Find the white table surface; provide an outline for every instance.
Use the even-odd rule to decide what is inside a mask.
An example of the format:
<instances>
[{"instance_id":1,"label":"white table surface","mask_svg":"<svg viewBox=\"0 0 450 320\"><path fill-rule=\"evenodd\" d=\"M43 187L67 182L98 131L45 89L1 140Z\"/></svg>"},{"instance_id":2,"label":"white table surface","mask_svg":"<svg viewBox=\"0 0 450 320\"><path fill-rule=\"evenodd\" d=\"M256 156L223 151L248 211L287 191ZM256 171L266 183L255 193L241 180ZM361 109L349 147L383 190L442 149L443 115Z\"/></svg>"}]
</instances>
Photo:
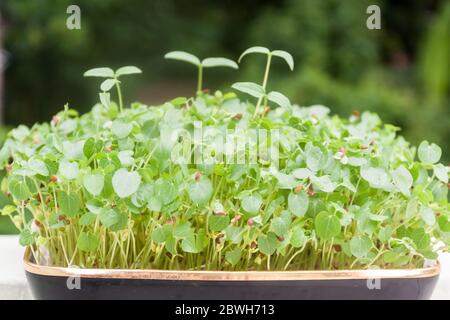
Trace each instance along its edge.
<instances>
[{"instance_id":1,"label":"white table surface","mask_svg":"<svg viewBox=\"0 0 450 320\"><path fill-rule=\"evenodd\" d=\"M7 299L31 299L32 297L29 291L22 264L23 253L24 249L19 246L17 236L0 236L0 300ZM450 254L445 254L440 257L441 267L441 275L432 299L441 299L450 300Z\"/></svg>"}]
</instances>

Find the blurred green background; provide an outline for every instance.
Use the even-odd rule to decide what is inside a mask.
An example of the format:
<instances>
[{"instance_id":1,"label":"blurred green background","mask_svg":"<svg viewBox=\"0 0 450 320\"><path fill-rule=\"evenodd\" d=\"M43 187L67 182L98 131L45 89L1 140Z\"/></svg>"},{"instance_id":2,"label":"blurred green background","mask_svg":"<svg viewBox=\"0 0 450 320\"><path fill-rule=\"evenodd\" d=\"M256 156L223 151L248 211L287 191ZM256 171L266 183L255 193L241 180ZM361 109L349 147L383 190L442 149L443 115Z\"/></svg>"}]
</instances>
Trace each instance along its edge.
<instances>
[{"instance_id":1,"label":"blurred green background","mask_svg":"<svg viewBox=\"0 0 450 320\"><path fill-rule=\"evenodd\" d=\"M195 87L195 72L194 67L163 60L164 53L173 50L185 50L200 56L223 56L235 59L249 46L260 45L292 52L296 63L295 72L290 72L282 63L274 62L270 87L286 94L299 105L324 104L341 116L347 116L354 110L370 110L379 113L383 120L403 128L402 134L415 144L424 139L440 144L444 151L444 161L450 160L450 1L441 0L390 1L374 0L299 0L265 1L135 0L3 0L0 4L0 45L7 60L3 67L3 97L0 110L3 126L30 125L37 121L48 121L66 102L83 113L97 101L97 81L81 77L84 70L98 66L137 65L143 69L144 75L127 79L125 89L127 102L138 100L151 104L182 95L192 95ZM244 61L239 72L222 69L206 73L206 87L228 90L231 82L258 80L262 77L263 61L256 57ZM381 9L381 30L369 30L366 26L367 6L377 4ZM81 30L66 29L67 7L76 3L81 9ZM0 221L0 233L12 231L11 226ZM6 134L0 129L0 139Z\"/></svg>"}]
</instances>

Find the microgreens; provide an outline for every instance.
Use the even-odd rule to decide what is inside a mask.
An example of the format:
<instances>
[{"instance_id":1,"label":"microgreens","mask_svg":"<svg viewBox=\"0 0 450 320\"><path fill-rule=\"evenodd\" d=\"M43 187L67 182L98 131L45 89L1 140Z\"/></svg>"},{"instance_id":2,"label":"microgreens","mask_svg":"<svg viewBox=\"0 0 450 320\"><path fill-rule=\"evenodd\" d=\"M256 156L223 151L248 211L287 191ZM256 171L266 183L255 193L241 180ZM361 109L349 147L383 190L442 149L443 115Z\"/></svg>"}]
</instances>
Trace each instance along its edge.
<instances>
[{"instance_id":1,"label":"microgreens","mask_svg":"<svg viewBox=\"0 0 450 320\"><path fill-rule=\"evenodd\" d=\"M106 67L90 69L84 73L84 77L95 77L108 78L102 82L100 86L101 91L100 95L100 99L102 103L105 107L109 107L110 101L110 96L109 91L115 86L116 86L119 103L119 110L122 111L123 109L123 104L122 95L119 78L124 75L138 74L143 72L140 69L134 66L125 66L120 68L114 72L111 68L106 68Z\"/></svg>"},{"instance_id":2,"label":"microgreens","mask_svg":"<svg viewBox=\"0 0 450 320\"><path fill-rule=\"evenodd\" d=\"M81 116L67 106L48 123L37 124L30 128L22 125L12 130L0 152L0 160L7 173L1 184L1 190L11 198L12 204L3 208L2 215L9 216L20 231L20 244L30 248L38 264L100 268L147 268L193 270L290 270L368 268L375 266L385 268L421 268L426 259L436 259L441 250L448 251L450 243L450 208L448 202L449 167L439 163L442 153L439 146L424 140L417 149L397 135L398 128L382 123L376 114L365 112L347 119L329 115L329 109L320 105L305 107L284 103L281 95L266 93L271 56L283 57L292 69L291 55L258 47L244 52L267 54L268 61L263 84L234 85L238 90L259 98L257 106L240 100L235 94L209 94L199 91L188 108L183 106L187 99L179 97L155 108L136 103L118 113L97 103L90 112ZM261 156L255 162L177 163L170 155L186 146L219 151L212 142L218 132L231 132L232 139L243 140L252 148L261 144L261 136L252 132L276 129L279 133L278 161ZM108 68L91 69L85 76L107 77L101 88L105 94L115 85L121 102L119 76L141 72L135 67L125 67L114 72ZM171 53L169 57L188 61L200 67L229 64L223 61L199 60L183 53ZM208 129L215 129L213 136L173 135L180 131L191 133L199 124ZM254 119L263 100L279 103L280 108L268 109L265 118ZM225 144L222 149L238 159L237 151Z\"/></svg>"},{"instance_id":3,"label":"microgreens","mask_svg":"<svg viewBox=\"0 0 450 320\"><path fill-rule=\"evenodd\" d=\"M267 61L263 80L261 85L251 82L239 82L232 85L232 88L250 95L258 99L253 117L259 116L259 109L262 102L264 102L265 107L267 104L267 99L282 107L290 107L291 104L288 98L280 92L272 91L267 93L266 91L269 75L271 65L272 57L278 57L283 59L288 65L292 72L294 68L294 62L290 53L280 50L275 50L271 51L265 47L255 46L244 51L238 60L239 64L246 55L256 53L267 55Z\"/></svg>"},{"instance_id":4,"label":"microgreens","mask_svg":"<svg viewBox=\"0 0 450 320\"><path fill-rule=\"evenodd\" d=\"M197 91L201 91L203 87L203 69L205 68L222 67L226 67L236 69L238 69L238 65L233 61L229 59L220 57L212 57L201 60L194 55L183 51L173 51L166 54L165 57L166 59L170 59L182 61L195 65L198 69Z\"/></svg>"}]
</instances>

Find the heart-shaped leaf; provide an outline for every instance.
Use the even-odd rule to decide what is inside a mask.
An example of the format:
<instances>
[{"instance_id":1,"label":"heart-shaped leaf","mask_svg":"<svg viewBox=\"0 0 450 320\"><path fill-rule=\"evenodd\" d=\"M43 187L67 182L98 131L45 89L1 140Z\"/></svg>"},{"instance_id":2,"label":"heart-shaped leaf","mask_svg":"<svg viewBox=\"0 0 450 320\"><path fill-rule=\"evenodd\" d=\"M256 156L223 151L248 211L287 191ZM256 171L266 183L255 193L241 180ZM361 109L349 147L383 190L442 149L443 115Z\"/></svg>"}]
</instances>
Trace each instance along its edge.
<instances>
[{"instance_id":1,"label":"heart-shaped leaf","mask_svg":"<svg viewBox=\"0 0 450 320\"><path fill-rule=\"evenodd\" d=\"M89 174L84 176L83 180L83 184L87 191L93 195L96 196L100 195L103 189L104 185L104 176L101 174Z\"/></svg>"},{"instance_id":2,"label":"heart-shaped leaf","mask_svg":"<svg viewBox=\"0 0 450 320\"><path fill-rule=\"evenodd\" d=\"M189 185L188 190L189 197L193 203L199 206L204 206L208 204L210 199L211 199L213 192L213 187L209 179L205 177L202 177L199 181L195 181L193 182Z\"/></svg>"},{"instance_id":3,"label":"heart-shaped leaf","mask_svg":"<svg viewBox=\"0 0 450 320\"><path fill-rule=\"evenodd\" d=\"M300 217L304 216L308 209L309 205L309 199L306 193L302 191L303 192L295 193L291 192L288 197L288 207L291 213L298 217Z\"/></svg>"},{"instance_id":4,"label":"heart-shaped leaf","mask_svg":"<svg viewBox=\"0 0 450 320\"><path fill-rule=\"evenodd\" d=\"M141 179L140 175L136 172L130 172L123 168L116 171L113 176L112 180L112 184L115 192L120 198L125 198L130 196L135 193L138 189L141 183Z\"/></svg>"},{"instance_id":5,"label":"heart-shaped leaf","mask_svg":"<svg viewBox=\"0 0 450 320\"><path fill-rule=\"evenodd\" d=\"M431 144L430 145L428 141L424 141L419 145L418 152L418 156L421 162L429 164L433 164L438 162L441 158L442 152L441 148L437 145L433 143Z\"/></svg>"},{"instance_id":6,"label":"heart-shaped leaf","mask_svg":"<svg viewBox=\"0 0 450 320\"><path fill-rule=\"evenodd\" d=\"M315 229L318 237L324 240L329 240L340 234L341 228L339 219L335 216L327 212L321 212L316 216L315 221Z\"/></svg>"},{"instance_id":7,"label":"heart-shaped leaf","mask_svg":"<svg viewBox=\"0 0 450 320\"><path fill-rule=\"evenodd\" d=\"M254 216L258 214L261 206L262 204L262 197L258 194L256 193L249 196L246 196L242 199L241 204L242 208L248 213Z\"/></svg>"}]
</instances>

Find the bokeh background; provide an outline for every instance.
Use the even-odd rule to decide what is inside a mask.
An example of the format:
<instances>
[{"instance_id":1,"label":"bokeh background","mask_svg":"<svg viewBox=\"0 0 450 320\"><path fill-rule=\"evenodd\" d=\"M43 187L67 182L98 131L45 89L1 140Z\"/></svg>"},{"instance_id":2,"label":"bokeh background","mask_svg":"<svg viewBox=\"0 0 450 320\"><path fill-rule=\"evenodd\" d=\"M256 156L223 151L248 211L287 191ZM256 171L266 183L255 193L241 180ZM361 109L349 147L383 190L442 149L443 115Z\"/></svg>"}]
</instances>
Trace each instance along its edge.
<instances>
[{"instance_id":1,"label":"bokeh background","mask_svg":"<svg viewBox=\"0 0 450 320\"><path fill-rule=\"evenodd\" d=\"M137 65L145 74L127 79L124 89L127 103L136 99L153 105L180 95L191 95L195 89L195 69L191 66L162 59L165 52L184 49L201 57L220 56L236 59L243 50L256 44L291 52L296 62L295 72L291 72L281 63L274 62L269 86L286 94L299 105L324 104L341 116L348 116L353 110L378 112L383 120L402 127L402 134L415 144L425 139L442 145L445 161L450 161L450 1L440 0L369 0L251 0L247 1L151 0L0 0L0 47L2 59L0 66L0 144L8 129L16 125L47 121L67 103L82 112L88 111L96 101L98 84L95 80L82 78L83 71L93 67L106 66ZM206 73L206 88L228 90L232 81L255 81L261 78L264 61L255 57L245 61L239 71L221 69ZM366 26L366 9L371 3L381 7L381 30L369 30ZM76 3L81 9L81 30L66 29L67 7ZM0 233L14 232L11 226L3 218L0 222ZM0 208L7 200L0 197Z\"/></svg>"}]
</instances>

